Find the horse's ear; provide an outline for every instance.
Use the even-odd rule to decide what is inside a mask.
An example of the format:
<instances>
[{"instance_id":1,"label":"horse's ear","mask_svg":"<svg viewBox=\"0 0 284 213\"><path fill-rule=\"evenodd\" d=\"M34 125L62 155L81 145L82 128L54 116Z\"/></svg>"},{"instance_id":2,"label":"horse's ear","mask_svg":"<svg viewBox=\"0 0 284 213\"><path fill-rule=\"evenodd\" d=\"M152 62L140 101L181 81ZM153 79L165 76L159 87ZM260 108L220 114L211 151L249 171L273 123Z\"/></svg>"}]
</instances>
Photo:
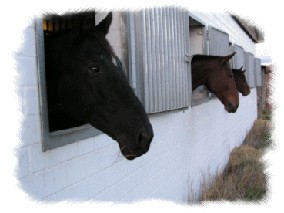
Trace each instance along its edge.
<instances>
[{"instance_id":1,"label":"horse's ear","mask_svg":"<svg viewBox=\"0 0 284 213\"><path fill-rule=\"evenodd\" d=\"M95 30L97 30L103 32L105 36L109 31L109 26L111 25L112 21L112 12L111 12L105 17L106 18L102 20L95 28Z\"/></svg>"},{"instance_id":2,"label":"horse's ear","mask_svg":"<svg viewBox=\"0 0 284 213\"><path fill-rule=\"evenodd\" d=\"M246 72L246 68L245 70L241 71L241 73L245 73Z\"/></svg>"},{"instance_id":3,"label":"horse's ear","mask_svg":"<svg viewBox=\"0 0 284 213\"><path fill-rule=\"evenodd\" d=\"M236 52L233 53L227 56L222 57L221 59L221 63L222 65L230 60L236 53Z\"/></svg>"}]
</instances>

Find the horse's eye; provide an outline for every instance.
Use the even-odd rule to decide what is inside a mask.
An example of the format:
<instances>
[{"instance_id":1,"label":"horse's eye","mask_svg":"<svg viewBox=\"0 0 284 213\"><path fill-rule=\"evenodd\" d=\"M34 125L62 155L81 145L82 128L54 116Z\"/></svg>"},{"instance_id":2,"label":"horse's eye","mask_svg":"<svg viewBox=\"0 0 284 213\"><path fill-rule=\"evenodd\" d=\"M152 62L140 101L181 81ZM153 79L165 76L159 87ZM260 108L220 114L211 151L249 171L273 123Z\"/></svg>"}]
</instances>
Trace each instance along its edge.
<instances>
[{"instance_id":1,"label":"horse's eye","mask_svg":"<svg viewBox=\"0 0 284 213\"><path fill-rule=\"evenodd\" d=\"M90 72L93 73L99 73L100 71L100 70L99 66L93 66L89 67Z\"/></svg>"}]
</instances>

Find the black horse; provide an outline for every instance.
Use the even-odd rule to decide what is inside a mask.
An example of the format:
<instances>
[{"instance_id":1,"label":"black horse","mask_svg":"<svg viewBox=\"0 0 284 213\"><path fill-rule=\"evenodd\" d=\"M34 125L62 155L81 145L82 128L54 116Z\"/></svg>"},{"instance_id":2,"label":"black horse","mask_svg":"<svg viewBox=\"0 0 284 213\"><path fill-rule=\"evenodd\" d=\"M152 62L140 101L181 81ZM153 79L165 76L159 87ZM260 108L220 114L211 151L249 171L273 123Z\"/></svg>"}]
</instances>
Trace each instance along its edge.
<instances>
[{"instance_id":1,"label":"black horse","mask_svg":"<svg viewBox=\"0 0 284 213\"><path fill-rule=\"evenodd\" d=\"M109 13L104 20L100 22L97 26L86 27L69 30L46 37L45 50L46 48L46 75L47 81L53 78L54 82L52 86L47 87L48 98L52 97L54 104L51 102L49 108L50 114L58 108L62 111L61 115L55 115L60 123L60 116L70 117L70 120L74 119L75 122L88 123L105 133L117 141L124 157L131 160L144 154L148 151L153 137L153 131L147 115L140 101L135 95L126 78L120 61L115 55L110 45L105 37L109 30L109 27L112 21L112 13Z\"/></svg>"}]
</instances>

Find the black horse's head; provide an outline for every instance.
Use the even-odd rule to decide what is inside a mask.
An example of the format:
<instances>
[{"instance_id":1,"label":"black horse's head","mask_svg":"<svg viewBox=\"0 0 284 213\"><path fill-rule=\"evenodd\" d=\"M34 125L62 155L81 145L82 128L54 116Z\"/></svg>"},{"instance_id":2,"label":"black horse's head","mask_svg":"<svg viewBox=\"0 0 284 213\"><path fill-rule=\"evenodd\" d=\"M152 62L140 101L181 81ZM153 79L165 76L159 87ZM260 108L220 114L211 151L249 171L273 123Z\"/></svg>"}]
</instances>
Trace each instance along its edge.
<instances>
[{"instance_id":1,"label":"black horse's head","mask_svg":"<svg viewBox=\"0 0 284 213\"><path fill-rule=\"evenodd\" d=\"M153 131L147 115L140 101L135 95L126 78L120 62L113 52L111 47L105 37L109 30L109 27L112 21L112 15L110 12L103 21L99 25L86 29L74 30L49 41L49 54L52 54L53 59L54 69L58 69L58 95L64 111L77 120L84 120L111 137L118 142L122 153L129 161L147 152L153 137Z\"/></svg>"}]
</instances>

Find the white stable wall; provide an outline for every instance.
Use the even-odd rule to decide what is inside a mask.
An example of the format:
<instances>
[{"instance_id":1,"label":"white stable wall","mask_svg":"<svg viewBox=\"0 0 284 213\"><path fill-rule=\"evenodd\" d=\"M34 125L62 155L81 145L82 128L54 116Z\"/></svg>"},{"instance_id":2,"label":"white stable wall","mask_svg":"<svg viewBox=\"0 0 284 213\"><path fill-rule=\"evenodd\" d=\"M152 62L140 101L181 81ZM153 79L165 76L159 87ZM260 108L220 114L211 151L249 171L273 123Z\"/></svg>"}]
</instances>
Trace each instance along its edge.
<instances>
[{"instance_id":1,"label":"white stable wall","mask_svg":"<svg viewBox=\"0 0 284 213\"><path fill-rule=\"evenodd\" d=\"M17 63L16 69L19 74L16 83L19 100L19 109L22 114L22 125L19 144L15 148L18 164L15 170L15 174L19 181L19 187L34 200L41 201L61 201L65 200L88 201L125 201L138 201L146 199L163 199L179 203L187 203L189 198L197 199L200 185L203 176L208 176L209 173L214 174L218 168L222 169L226 165L230 151L241 144L257 117L256 88L252 89L250 95L246 97L240 96L240 105L236 114L228 114L219 100L215 99L195 107L174 111L150 115L150 121L153 126L155 136L148 153L132 161L128 161L119 154L118 143L104 134L51 150L42 153L40 126L37 67L36 62L35 27L32 22L23 29L23 46L14 56ZM195 193L195 198L190 197Z\"/></svg>"},{"instance_id":2,"label":"white stable wall","mask_svg":"<svg viewBox=\"0 0 284 213\"><path fill-rule=\"evenodd\" d=\"M232 18L229 13L224 12L214 13L206 13L194 11L190 11L190 15L191 14L195 17L196 17L208 26L209 25L213 26L213 27L229 34L229 38L230 42L235 43L240 46L244 48L245 52L249 52L253 54L254 56L256 53L256 47L255 45L249 37L241 28Z\"/></svg>"}]
</instances>

